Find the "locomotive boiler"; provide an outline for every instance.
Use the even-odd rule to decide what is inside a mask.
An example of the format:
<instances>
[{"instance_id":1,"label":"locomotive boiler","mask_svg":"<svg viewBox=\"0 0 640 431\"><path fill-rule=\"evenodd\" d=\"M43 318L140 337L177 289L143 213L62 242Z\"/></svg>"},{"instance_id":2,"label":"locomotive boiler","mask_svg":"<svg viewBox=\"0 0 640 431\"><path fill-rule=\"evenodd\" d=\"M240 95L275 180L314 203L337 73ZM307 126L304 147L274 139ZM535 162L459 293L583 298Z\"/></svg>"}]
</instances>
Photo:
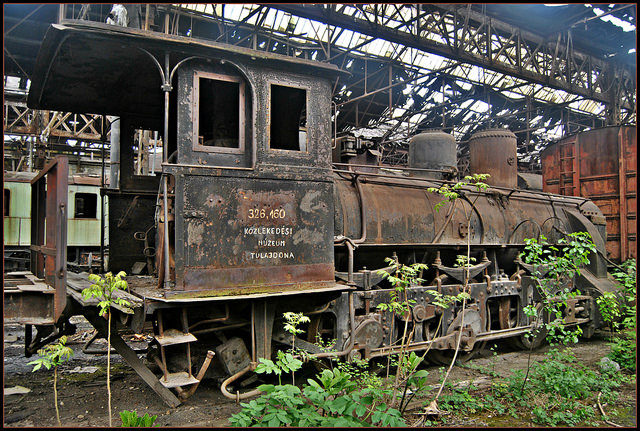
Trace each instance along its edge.
<instances>
[{"instance_id":1,"label":"locomotive boiler","mask_svg":"<svg viewBox=\"0 0 640 431\"><path fill-rule=\"evenodd\" d=\"M185 399L205 376L218 378L225 396L241 398L255 393L231 394L227 388L252 371L259 358L271 358L276 350L290 348L291 338L283 333L282 312L304 312L312 321L294 344L318 357L382 357L398 351L399 328L407 321L414 334L408 350L432 349L434 360L444 360L461 334L461 350L469 357L488 340L511 338L521 345L542 340L528 341L522 336L533 327L522 308L541 300L528 266L517 259L526 238L545 236L554 242L569 232L590 232L598 249L573 285L581 292L565 310L567 324L580 325L588 338L600 323L594 300L601 292L613 289L604 265L604 218L589 199L516 189L515 136L506 130L483 131L471 138L471 172L490 174L490 189L480 192L466 186L457 205L449 204L435 210L442 197L426 190L456 179L455 140L442 132L430 131L413 137L408 169L355 163L363 159L348 141L331 143L331 87L343 72L332 65L184 37L87 22L68 22L51 26L44 40L29 94L29 107L106 114L120 117L119 162L119 187L103 190L109 198L109 270L129 272L135 260L154 259L158 276L129 278L129 292L117 292L132 303L133 313L116 306L114 324L138 332L151 324L154 336L144 365L117 335L113 346L169 405L179 403L170 387ZM49 251L49 235L33 246L32 282L57 286L47 306L29 307L34 298L15 287L25 282L16 274L5 291L5 318L28 324L30 352L59 334L72 331L67 318L81 313L103 334L107 325L80 293L89 282L60 268ZM408 288L408 298L415 301L410 314L399 316L376 307L389 300L391 290L378 271L392 255L403 263L426 262L425 283ZM164 141L162 174L142 177L134 172L133 135L140 130L160 131ZM471 298L463 316L459 304L443 310L430 303L429 290L456 295L462 289L462 269L454 266L456 255L465 254L468 241L474 258L469 289ZM333 346L326 352L315 344L319 336ZM57 241L64 241L65 231L51 232ZM31 324L39 330L31 339ZM203 362L198 374L192 368Z\"/></svg>"}]
</instances>

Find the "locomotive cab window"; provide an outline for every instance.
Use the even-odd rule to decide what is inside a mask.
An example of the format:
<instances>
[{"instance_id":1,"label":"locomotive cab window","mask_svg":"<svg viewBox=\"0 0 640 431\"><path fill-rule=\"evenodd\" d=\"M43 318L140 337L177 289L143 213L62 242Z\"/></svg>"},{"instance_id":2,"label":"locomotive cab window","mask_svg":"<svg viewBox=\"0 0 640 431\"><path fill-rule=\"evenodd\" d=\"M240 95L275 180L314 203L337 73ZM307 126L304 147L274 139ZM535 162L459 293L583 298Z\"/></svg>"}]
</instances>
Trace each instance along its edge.
<instances>
[{"instance_id":1,"label":"locomotive cab window","mask_svg":"<svg viewBox=\"0 0 640 431\"><path fill-rule=\"evenodd\" d=\"M3 215L4 217L8 217L10 212L9 213L10 199L10 190L5 188L4 190L3 205Z\"/></svg>"},{"instance_id":2,"label":"locomotive cab window","mask_svg":"<svg viewBox=\"0 0 640 431\"><path fill-rule=\"evenodd\" d=\"M75 205L74 218L82 218L93 219L97 218L97 194L91 193L75 193Z\"/></svg>"},{"instance_id":3,"label":"locomotive cab window","mask_svg":"<svg viewBox=\"0 0 640 431\"><path fill-rule=\"evenodd\" d=\"M239 152L244 150L244 114L245 84L239 77L203 72L196 72L194 90L196 97L197 117L194 125L196 140L194 144L194 149L201 151Z\"/></svg>"},{"instance_id":4,"label":"locomotive cab window","mask_svg":"<svg viewBox=\"0 0 640 431\"><path fill-rule=\"evenodd\" d=\"M271 84L270 108L271 110L269 134L270 132L270 148L272 149L307 152L307 90L299 88Z\"/></svg>"}]
</instances>

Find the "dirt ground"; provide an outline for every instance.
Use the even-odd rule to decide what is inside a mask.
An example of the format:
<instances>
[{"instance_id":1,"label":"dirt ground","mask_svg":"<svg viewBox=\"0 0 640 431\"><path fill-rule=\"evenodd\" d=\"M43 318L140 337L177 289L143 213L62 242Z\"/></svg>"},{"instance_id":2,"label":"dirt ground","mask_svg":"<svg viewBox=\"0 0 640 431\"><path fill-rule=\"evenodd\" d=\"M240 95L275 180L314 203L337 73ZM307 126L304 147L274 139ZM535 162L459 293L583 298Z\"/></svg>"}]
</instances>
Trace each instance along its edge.
<instances>
[{"instance_id":1,"label":"dirt ground","mask_svg":"<svg viewBox=\"0 0 640 431\"><path fill-rule=\"evenodd\" d=\"M235 401L224 397L215 382L204 380L193 396L177 408L170 409L117 354L112 356L112 398L113 426L120 426L119 412L125 410L135 411L140 415L146 413L159 416L155 424L162 427L229 427L228 417L242 409ZM42 370L31 372L32 366L26 364L37 357L24 358L24 330L16 325L4 325L4 427L50 427L57 426L53 395L53 371ZM81 352L84 342L91 334L92 328L84 319L77 317L78 330L68 343L75 353L72 360L60 366L58 384L61 422L64 427L103 427L108 425L106 382L106 355L88 355ZM527 352L516 351L498 343L500 354L496 357L487 349L463 367L455 367L450 378L453 383L476 382L489 378L478 370L488 366L502 376L506 376L514 369L527 369ZM625 414L610 417L619 424L630 428L636 425L636 386L629 384L623 387L616 406L604 406L608 414L619 411ZM590 340L580 343L574 350L580 360L594 368L602 357L608 353L609 347L603 337L597 335ZM512 426L533 426L525 421L517 424L512 419L507 423L492 422L486 415L464 416L447 419L446 426L462 427ZM442 374L436 366L429 366L431 383L435 385ZM18 386L25 388L30 392L7 395L9 389ZM412 406L418 413L428 400L424 399L412 402ZM534 352L532 360L541 360L548 346ZM93 347L104 348L106 344L96 342ZM414 422L410 416L408 423Z\"/></svg>"}]
</instances>

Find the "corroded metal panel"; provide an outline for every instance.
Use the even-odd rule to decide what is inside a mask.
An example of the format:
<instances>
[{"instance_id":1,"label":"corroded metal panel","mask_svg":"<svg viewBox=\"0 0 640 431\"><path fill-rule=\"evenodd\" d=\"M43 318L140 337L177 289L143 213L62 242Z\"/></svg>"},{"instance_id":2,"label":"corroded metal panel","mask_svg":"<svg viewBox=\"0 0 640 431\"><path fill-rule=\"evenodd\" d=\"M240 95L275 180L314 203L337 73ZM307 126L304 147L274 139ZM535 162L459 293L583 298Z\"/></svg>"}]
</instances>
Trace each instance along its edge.
<instances>
[{"instance_id":1,"label":"corroded metal panel","mask_svg":"<svg viewBox=\"0 0 640 431\"><path fill-rule=\"evenodd\" d=\"M236 58L231 61L191 61L178 71L177 100L177 163L165 168L175 179L177 193L175 197L175 289L166 295L214 296L323 288L334 283L333 244L333 198L330 177L330 87L328 81L297 73L274 69ZM244 127L234 148L202 146L196 132L199 128L197 80L200 75L242 83L242 93L238 123ZM273 110L287 110L287 105L271 106L270 86L274 84L304 89L306 93L306 126L308 133L305 147L298 150L274 149L270 147L270 123Z\"/></svg>"},{"instance_id":2,"label":"corroded metal panel","mask_svg":"<svg viewBox=\"0 0 640 431\"><path fill-rule=\"evenodd\" d=\"M427 191L427 187L439 187L441 183L422 180L418 181L406 178L367 178L361 174L361 197L358 190L348 178L335 177L336 235L346 236L353 239L361 238L363 233L361 205L365 206L364 215L366 228L364 245L409 246L434 244L465 245L470 235L472 244L494 245L513 244L523 244L525 238L537 237L541 233L553 240L558 235L553 226L566 230L569 225L562 209L575 210L584 200L575 198L553 197L545 194L521 190L509 191L494 189L480 195L468 188L462 190L467 198L451 203L445 203L438 211L434 208L442 199L441 195ZM467 215L471 215L471 228L467 229Z\"/></svg>"},{"instance_id":3,"label":"corroded metal panel","mask_svg":"<svg viewBox=\"0 0 640 431\"><path fill-rule=\"evenodd\" d=\"M545 149L541 155L543 175L543 190L553 193L587 197L593 201L601 210L606 220L607 243L606 248L610 259L621 261L636 257L636 207L637 185L636 168L637 164L636 127L621 126L604 128L585 132L570 136Z\"/></svg>"},{"instance_id":4,"label":"corroded metal panel","mask_svg":"<svg viewBox=\"0 0 640 431\"><path fill-rule=\"evenodd\" d=\"M274 180L228 177L192 176L185 175L183 199L183 227L177 224L176 244L184 244L184 248L176 247L177 289L211 291L208 295L228 294L241 289L248 293L262 292L277 288L300 289L311 283L319 286L333 280L333 229L327 229L333 218L333 209L330 183Z\"/></svg>"}]
</instances>

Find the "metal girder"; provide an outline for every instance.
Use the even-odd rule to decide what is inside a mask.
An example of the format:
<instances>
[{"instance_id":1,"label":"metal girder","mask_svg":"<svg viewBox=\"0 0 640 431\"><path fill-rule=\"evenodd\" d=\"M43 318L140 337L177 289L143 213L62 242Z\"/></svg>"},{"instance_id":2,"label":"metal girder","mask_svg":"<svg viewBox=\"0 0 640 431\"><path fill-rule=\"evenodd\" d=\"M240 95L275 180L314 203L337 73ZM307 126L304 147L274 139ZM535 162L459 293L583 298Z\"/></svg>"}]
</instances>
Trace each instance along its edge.
<instances>
[{"instance_id":1,"label":"metal girder","mask_svg":"<svg viewBox=\"0 0 640 431\"><path fill-rule=\"evenodd\" d=\"M635 103L634 96L636 92L635 72L614 62L609 62L574 49L570 31L559 33L554 40L549 40L467 8L454 5L428 5L430 12L417 20L416 25L400 26L396 29L383 26L375 19L364 19L338 12L336 5L310 5L278 4L269 6L302 17L346 28L360 33L465 62L598 101L617 108L634 110ZM397 29L406 27L406 31Z\"/></svg>"},{"instance_id":2,"label":"metal girder","mask_svg":"<svg viewBox=\"0 0 640 431\"><path fill-rule=\"evenodd\" d=\"M27 107L25 102L4 100L3 130L5 134L10 134L40 136L44 138L53 137L59 137L86 140L100 140L102 128L101 116L93 114L78 114L50 111L35 110Z\"/></svg>"}]
</instances>

